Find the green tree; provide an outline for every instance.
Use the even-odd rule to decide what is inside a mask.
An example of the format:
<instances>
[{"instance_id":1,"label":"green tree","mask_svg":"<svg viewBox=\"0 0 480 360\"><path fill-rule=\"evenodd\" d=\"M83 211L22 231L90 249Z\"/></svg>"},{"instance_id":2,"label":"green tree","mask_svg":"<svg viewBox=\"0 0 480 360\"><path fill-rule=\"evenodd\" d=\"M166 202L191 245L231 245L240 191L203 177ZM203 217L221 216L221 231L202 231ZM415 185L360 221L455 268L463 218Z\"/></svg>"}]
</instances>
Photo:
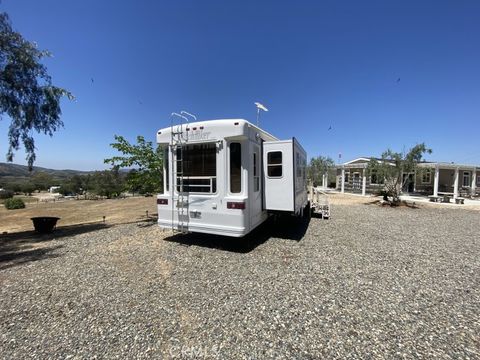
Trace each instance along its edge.
<instances>
[{"instance_id":1,"label":"green tree","mask_svg":"<svg viewBox=\"0 0 480 360\"><path fill-rule=\"evenodd\" d=\"M137 144L131 144L122 136L115 135L115 143L110 144L113 148L120 152L123 156L117 156L104 160L104 162L120 168L134 168L135 171L129 173L126 180L128 189L138 191L142 193L151 193L160 191L162 187L162 173L163 169L162 156L162 150L159 146L154 148L152 142L145 141L144 136L137 136Z\"/></svg>"},{"instance_id":2,"label":"green tree","mask_svg":"<svg viewBox=\"0 0 480 360\"><path fill-rule=\"evenodd\" d=\"M41 63L42 58L52 56L48 51L38 49L36 44L28 41L20 34L13 30L7 13L0 13L0 115L5 114L11 119L8 133L9 145L7 156L7 161L13 161L14 152L18 150L21 141L26 151L28 165L31 170L35 159L35 145L32 130L52 136L55 131L62 127L63 123L60 118L61 112L60 99L65 96L73 100L72 94L66 90L52 85L51 78L47 72L46 66Z\"/></svg>"},{"instance_id":3,"label":"green tree","mask_svg":"<svg viewBox=\"0 0 480 360\"><path fill-rule=\"evenodd\" d=\"M108 198L116 197L120 195L125 185L124 179L118 170L115 166L112 170L96 171L93 175L92 181L93 183L93 192L100 196L104 196Z\"/></svg>"},{"instance_id":4,"label":"green tree","mask_svg":"<svg viewBox=\"0 0 480 360\"><path fill-rule=\"evenodd\" d=\"M61 194L66 195L79 194L83 192L84 188L84 177L80 175L73 175L73 176L64 181L61 185L60 192Z\"/></svg>"},{"instance_id":5,"label":"green tree","mask_svg":"<svg viewBox=\"0 0 480 360\"><path fill-rule=\"evenodd\" d=\"M26 182L22 184L21 185L21 192L22 192L26 195L30 196L35 190L35 185L30 182Z\"/></svg>"},{"instance_id":6,"label":"green tree","mask_svg":"<svg viewBox=\"0 0 480 360\"><path fill-rule=\"evenodd\" d=\"M327 176L330 175L335 165L335 161L330 157L318 156L311 159L307 169L307 175L309 179L313 184L315 186L321 184L323 175L327 174ZM328 184L328 178L327 180L327 186Z\"/></svg>"},{"instance_id":7,"label":"green tree","mask_svg":"<svg viewBox=\"0 0 480 360\"><path fill-rule=\"evenodd\" d=\"M378 179L384 179L384 188L386 197L391 199L391 205L397 205L400 203L400 194L403 187L408 180L408 176L403 179L403 174L413 173L417 173L419 169L417 165L421 162L425 154L431 154L433 151L425 146L424 142L413 147L407 152L400 153L387 149L382 155L380 160L372 158L368 165L367 170L370 174L375 173Z\"/></svg>"},{"instance_id":8,"label":"green tree","mask_svg":"<svg viewBox=\"0 0 480 360\"><path fill-rule=\"evenodd\" d=\"M50 188L48 187L55 185L53 177L49 174L45 172L41 171L39 171L34 173L30 179L31 184L33 184L36 190L46 190Z\"/></svg>"}]
</instances>

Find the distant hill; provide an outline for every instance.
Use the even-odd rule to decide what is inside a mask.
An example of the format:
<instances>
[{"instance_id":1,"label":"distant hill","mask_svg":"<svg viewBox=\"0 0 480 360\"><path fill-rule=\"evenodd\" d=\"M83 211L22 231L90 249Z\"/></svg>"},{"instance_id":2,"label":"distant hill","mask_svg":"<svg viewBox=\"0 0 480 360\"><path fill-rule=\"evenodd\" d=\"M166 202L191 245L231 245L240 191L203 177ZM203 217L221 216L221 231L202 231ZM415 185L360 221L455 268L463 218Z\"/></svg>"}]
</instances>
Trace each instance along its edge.
<instances>
[{"instance_id":1,"label":"distant hill","mask_svg":"<svg viewBox=\"0 0 480 360\"><path fill-rule=\"evenodd\" d=\"M9 163L0 163L0 185L9 183L18 182L24 182L33 175L38 172L44 172L50 175L55 179L60 181L71 177L74 175L85 175L93 172L86 171L70 170L71 169L63 170L57 170L40 167L33 167L33 169L30 173L27 166Z\"/></svg>"}]
</instances>

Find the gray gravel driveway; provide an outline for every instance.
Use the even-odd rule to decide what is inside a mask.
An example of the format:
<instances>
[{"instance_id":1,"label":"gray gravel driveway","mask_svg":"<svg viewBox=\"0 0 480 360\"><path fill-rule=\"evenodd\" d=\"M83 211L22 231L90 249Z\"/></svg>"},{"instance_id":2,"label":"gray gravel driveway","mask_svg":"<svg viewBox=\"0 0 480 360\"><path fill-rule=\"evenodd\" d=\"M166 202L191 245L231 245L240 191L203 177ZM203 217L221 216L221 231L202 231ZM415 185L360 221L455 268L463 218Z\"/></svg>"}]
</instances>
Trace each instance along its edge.
<instances>
[{"instance_id":1,"label":"gray gravel driveway","mask_svg":"<svg viewBox=\"0 0 480 360\"><path fill-rule=\"evenodd\" d=\"M385 209L376 205L334 206L331 220L313 218L306 227L287 221L277 224L268 224L244 240L200 235L171 236L150 223L58 230L55 235L38 238L27 233L0 237L0 357L7 359L34 358L178 358L261 359L265 358L304 359L331 358L480 358L480 212L457 209L419 208Z\"/></svg>"}]
</instances>

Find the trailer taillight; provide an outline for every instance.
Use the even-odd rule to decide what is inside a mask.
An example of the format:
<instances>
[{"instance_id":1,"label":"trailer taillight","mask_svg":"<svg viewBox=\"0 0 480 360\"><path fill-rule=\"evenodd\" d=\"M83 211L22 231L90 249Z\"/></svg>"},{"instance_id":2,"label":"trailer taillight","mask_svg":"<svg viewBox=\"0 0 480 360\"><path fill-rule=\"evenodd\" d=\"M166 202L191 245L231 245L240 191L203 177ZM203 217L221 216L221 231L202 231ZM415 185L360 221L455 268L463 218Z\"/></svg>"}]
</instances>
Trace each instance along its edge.
<instances>
[{"instance_id":1,"label":"trailer taillight","mask_svg":"<svg viewBox=\"0 0 480 360\"><path fill-rule=\"evenodd\" d=\"M245 208L245 202L227 202L227 209L240 209L244 210Z\"/></svg>"},{"instance_id":2,"label":"trailer taillight","mask_svg":"<svg viewBox=\"0 0 480 360\"><path fill-rule=\"evenodd\" d=\"M157 199L157 204L160 205L168 205L168 199Z\"/></svg>"}]
</instances>

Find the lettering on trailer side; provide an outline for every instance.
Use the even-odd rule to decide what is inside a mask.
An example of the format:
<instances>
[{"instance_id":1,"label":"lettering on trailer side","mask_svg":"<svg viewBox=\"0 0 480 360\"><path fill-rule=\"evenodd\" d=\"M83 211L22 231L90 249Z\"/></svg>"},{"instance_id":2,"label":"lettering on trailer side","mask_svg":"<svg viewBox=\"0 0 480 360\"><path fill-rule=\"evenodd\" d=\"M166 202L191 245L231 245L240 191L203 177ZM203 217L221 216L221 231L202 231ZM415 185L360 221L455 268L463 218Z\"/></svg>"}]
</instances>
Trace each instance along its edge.
<instances>
[{"instance_id":1,"label":"lettering on trailer side","mask_svg":"<svg viewBox=\"0 0 480 360\"><path fill-rule=\"evenodd\" d=\"M210 136L211 132L204 132L201 130L196 130L198 131L194 131L189 134L189 139L192 140L206 140L210 139Z\"/></svg>"}]
</instances>

